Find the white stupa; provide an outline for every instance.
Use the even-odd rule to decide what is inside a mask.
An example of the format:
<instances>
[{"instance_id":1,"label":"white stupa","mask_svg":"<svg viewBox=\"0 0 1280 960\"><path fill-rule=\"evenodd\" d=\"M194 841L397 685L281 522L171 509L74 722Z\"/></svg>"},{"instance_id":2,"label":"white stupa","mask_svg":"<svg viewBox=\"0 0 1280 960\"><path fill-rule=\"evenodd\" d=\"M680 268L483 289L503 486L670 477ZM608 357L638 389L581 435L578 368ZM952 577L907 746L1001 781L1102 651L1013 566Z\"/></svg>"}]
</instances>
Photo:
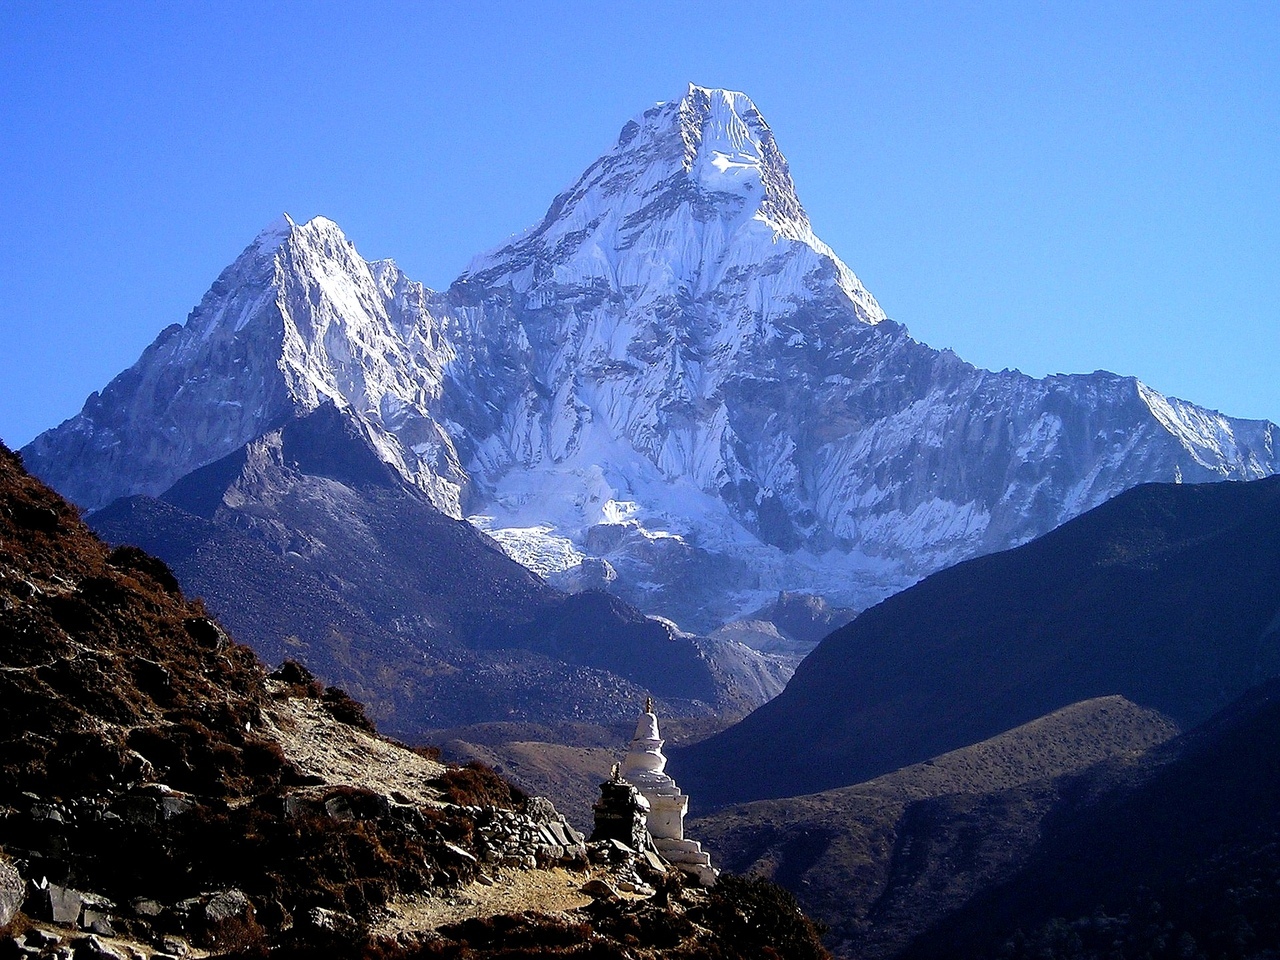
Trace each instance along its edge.
<instances>
[{"instance_id":1,"label":"white stupa","mask_svg":"<svg viewBox=\"0 0 1280 960\"><path fill-rule=\"evenodd\" d=\"M684 819L688 806L688 798L664 770L667 761L662 751L663 741L660 737L657 717L652 711L651 702L646 702L646 712L640 718L622 769L622 778L637 788L648 802L647 827L659 854L669 863L697 877L702 884L709 886L715 882L717 871L712 867L709 854L703 851L699 843L684 838Z\"/></svg>"}]
</instances>

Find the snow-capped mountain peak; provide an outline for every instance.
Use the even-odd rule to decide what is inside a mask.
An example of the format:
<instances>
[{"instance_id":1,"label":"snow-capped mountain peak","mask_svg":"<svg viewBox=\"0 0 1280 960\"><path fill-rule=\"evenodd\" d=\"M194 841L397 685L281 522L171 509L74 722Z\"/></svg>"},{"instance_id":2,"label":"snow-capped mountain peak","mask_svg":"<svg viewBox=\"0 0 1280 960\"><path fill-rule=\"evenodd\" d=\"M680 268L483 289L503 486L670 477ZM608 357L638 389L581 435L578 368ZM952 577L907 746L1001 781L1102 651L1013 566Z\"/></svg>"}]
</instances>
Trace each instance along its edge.
<instances>
[{"instance_id":1,"label":"snow-capped mountain peak","mask_svg":"<svg viewBox=\"0 0 1280 960\"><path fill-rule=\"evenodd\" d=\"M272 254L291 234L297 225L288 213L284 212L260 231L249 248L261 254Z\"/></svg>"},{"instance_id":2,"label":"snow-capped mountain peak","mask_svg":"<svg viewBox=\"0 0 1280 960\"><path fill-rule=\"evenodd\" d=\"M785 160L777 149L771 130L750 99L744 93L699 87L691 83L688 93L677 104L682 137L686 145L685 167L705 190L742 196L756 216L790 239L805 241L811 237L810 224L797 196Z\"/></svg>"},{"instance_id":3,"label":"snow-capped mountain peak","mask_svg":"<svg viewBox=\"0 0 1280 960\"><path fill-rule=\"evenodd\" d=\"M125 493L160 493L178 478L327 401L359 418L381 457L454 517L468 511L513 553L541 572L609 585L644 609L701 629L787 590L815 590L844 605L862 606L945 564L1026 540L1139 482L1253 478L1280 470L1280 433L1273 424L1229 419L1111 374L1034 378L984 371L911 339L813 231L772 130L745 94L691 85L681 98L657 104L624 125L615 143L556 199L538 225L477 259L446 293L432 293L387 261L365 261L335 223L319 216L300 225L286 214L267 227L219 278L183 326L171 326L76 417L35 440L23 453L34 470L80 504L96 508Z\"/></svg>"},{"instance_id":4,"label":"snow-capped mountain peak","mask_svg":"<svg viewBox=\"0 0 1280 960\"><path fill-rule=\"evenodd\" d=\"M505 245L475 259L459 282L487 288L506 287L521 299L538 304L562 285L602 285L631 305L672 298L745 295L763 307L776 302L787 313L786 302L798 297L810 300L831 274L861 321L875 324L885 314L849 268L814 233L796 193L786 162L767 123L746 94L691 85L683 98L657 104L625 124L614 146L589 167L571 187L555 199L542 221Z\"/></svg>"}]
</instances>

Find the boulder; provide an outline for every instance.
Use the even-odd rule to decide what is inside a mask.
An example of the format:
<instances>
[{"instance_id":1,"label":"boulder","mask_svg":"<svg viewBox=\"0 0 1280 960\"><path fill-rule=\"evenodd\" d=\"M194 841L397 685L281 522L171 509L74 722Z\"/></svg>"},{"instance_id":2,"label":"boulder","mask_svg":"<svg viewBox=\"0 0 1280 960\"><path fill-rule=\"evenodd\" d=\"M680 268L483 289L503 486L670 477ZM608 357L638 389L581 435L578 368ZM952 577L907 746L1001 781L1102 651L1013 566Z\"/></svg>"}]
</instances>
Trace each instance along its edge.
<instances>
[{"instance_id":1,"label":"boulder","mask_svg":"<svg viewBox=\"0 0 1280 960\"><path fill-rule=\"evenodd\" d=\"M124 955L101 941L97 936L91 935L72 943L72 949L75 960L126 960Z\"/></svg>"},{"instance_id":2,"label":"boulder","mask_svg":"<svg viewBox=\"0 0 1280 960\"><path fill-rule=\"evenodd\" d=\"M580 888L582 893L595 899L618 899L620 895L617 889L607 882L598 878L589 881Z\"/></svg>"},{"instance_id":3,"label":"boulder","mask_svg":"<svg viewBox=\"0 0 1280 960\"><path fill-rule=\"evenodd\" d=\"M34 919L65 925L75 926L79 924L85 903L84 894L74 889L50 883L42 879L35 887L30 898L28 898L29 908Z\"/></svg>"},{"instance_id":4,"label":"boulder","mask_svg":"<svg viewBox=\"0 0 1280 960\"><path fill-rule=\"evenodd\" d=\"M264 933L256 918L255 911L248 898L238 891L232 891L237 895L234 899L219 894L215 900L206 906L204 930L200 944L209 948L242 948L261 939Z\"/></svg>"},{"instance_id":5,"label":"boulder","mask_svg":"<svg viewBox=\"0 0 1280 960\"><path fill-rule=\"evenodd\" d=\"M25 884L14 866L4 855L0 853L0 928L7 926L12 920L21 907L25 897Z\"/></svg>"},{"instance_id":6,"label":"boulder","mask_svg":"<svg viewBox=\"0 0 1280 960\"><path fill-rule=\"evenodd\" d=\"M544 797L531 797L526 804L526 815L534 824L546 824L557 821L561 818L550 800Z\"/></svg>"}]
</instances>

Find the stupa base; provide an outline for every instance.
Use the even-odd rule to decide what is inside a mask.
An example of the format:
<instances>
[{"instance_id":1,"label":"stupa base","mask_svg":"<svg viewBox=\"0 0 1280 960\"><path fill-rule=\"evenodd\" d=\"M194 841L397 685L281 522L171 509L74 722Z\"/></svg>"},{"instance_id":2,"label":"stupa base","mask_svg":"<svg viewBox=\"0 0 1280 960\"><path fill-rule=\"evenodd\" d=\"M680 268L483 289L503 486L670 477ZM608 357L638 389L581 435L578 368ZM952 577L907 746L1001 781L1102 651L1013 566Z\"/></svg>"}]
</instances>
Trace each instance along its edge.
<instances>
[{"instance_id":1,"label":"stupa base","mask_svg":"<svg viewBox=\"0 0 1280 960\"><path fill-rule=\"evenodd\" d=\"M697 841L662 838L655 837L653 841L658 853L670 864L685 873L695 877L702 886L713 886L719 873L711 865L710 855L701 849L701 845Z\"/></svg>"}]
</instances>

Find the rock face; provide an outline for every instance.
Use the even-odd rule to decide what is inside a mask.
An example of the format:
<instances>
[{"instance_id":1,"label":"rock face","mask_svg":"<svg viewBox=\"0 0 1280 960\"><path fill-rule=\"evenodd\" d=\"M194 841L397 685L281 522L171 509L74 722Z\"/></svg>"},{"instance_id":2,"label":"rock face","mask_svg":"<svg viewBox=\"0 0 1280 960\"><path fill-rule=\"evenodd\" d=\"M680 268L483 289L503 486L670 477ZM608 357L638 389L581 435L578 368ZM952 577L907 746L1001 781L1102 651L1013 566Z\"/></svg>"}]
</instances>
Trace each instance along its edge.
<instances>
[{"instance_id":1,"label":"rock face","mask_svg":"<svg viewBox=\"0 0 1280 960\"><path fill-rule=\"evenodd\" d=\"M6 927L13 919L23 902L25 894L25 884L15 868L6 856L0 852L0 929Z\"/></svg>"},{"instance_id":2,"label":"rock face","mask_svg":"<svg viewBox=\"0 0 1280 960\"><path fill-rule=\"evenodd\" d=\"M100 508L123 494L159 494L179 478L329 400L361 419L384 460L453 517L468 514L518 560L565 583L603 587L700 632L757 608L782 590L816 591L842 606L862 608L943 565L1021 543L1143 481L1251 479L1280 467L1275 424L1230 418L1160 394L1134 379L1106 373L1033 379L1016 372L989 373L911 339L812 230L771 129L746 95L691 86L684 96L651 108L624 126L616 144L553 202L542 221L508 244L482 256L443 294L410 281L389 261L366 262L330 220L273 223L222 274L184 325L167 328L135 364L89 400L79 415L35 440L23 453L35 471L85 507Z\"/></svg>"},{"instance_id":3,"label":"rock face","mask_svg":"<svg viewBox=\"0 0 1280 960\"><path fill-rule=\"evenodd\" d=\"M696 841L684 837L684 819L688 809L689 799L665 771L666 759L662 751L664 741L660 738L657 718L650 707L640 718L621 772L623 781L633 784L647 802L646 826L660 855L670 863L698 878L705 885L714 884L717 874L708 855Z\"/></svg>"}]
</instances>

